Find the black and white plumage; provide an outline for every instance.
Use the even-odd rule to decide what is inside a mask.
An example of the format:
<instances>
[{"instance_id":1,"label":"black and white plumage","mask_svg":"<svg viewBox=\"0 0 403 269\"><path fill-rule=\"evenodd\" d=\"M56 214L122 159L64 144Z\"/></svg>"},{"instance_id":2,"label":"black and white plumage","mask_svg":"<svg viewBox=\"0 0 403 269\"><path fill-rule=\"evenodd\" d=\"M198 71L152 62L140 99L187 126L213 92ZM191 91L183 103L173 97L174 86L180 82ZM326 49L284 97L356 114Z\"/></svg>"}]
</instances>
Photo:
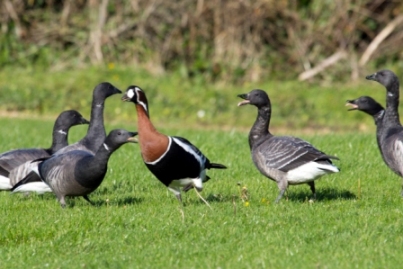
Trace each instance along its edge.
<instances>
[{"instance_id":1,"label":"black and white plumage","mask_svg":"<svg viewBox=\"0 0 403 269\"><path fill-rule=\"evenodd\" d=\"M40 158L48 157L62 148L68 146L68 134L69 130L72 126L89 123L80 113L74 110L68 110L61 113L57 118L53 127L52 138L52 144L50 148L38 148L16 149L5 152L0 155L0 190L9 190L20 180L31 171L31 161ZM41 186L46 190L50 189L46 186L42 182L39 187Z\"/></svg>"},{"instance_id":2,"label":"black and white plumage","mask_svg":"<svg viewBox=\"0 0 403 269\"><path fill-rule=\"evenodd\" d=\"M383 116L377 125L377 134L378 144L383 158L388 167L394 172L401 177L403 177L403 128L400 122L398 109L400 93L399 90L400 85L399 80L393 72L389 70L381 70L366 77L366 79L376 81L378 82L386 88L386 108ZM403 197L403 186L401 194Z\"/></svg>"},{"instance_id":3,"label":"black and white plumage","mask_svg":"<svg viewBox=\"0 0 403 269\"><path fill-rule=\"evenodd\" d=\"M165 185L181 202L181 188L186 191L194 187L196 190L201 191L203 187L203 182L206 182L209 178L206 174L206 169L216 168L221 169L227 168L221 164L212 163L202 154L200 150L185 138L174 136L168 136L157 131L150 120L149 115L148 101L144 92L139 86L129 86L126 92L122 98L123 101L132 101L136 106L138 121L139 143L143 160L147 167L157 179Z\"/></svg>"},{"instance_id":4,"label":"black and white plumage","mask_svg":"<svg viewBox=\"0 0 403 269\"><path fill-rule=\"evenodd\" d=\"M134 137L138 132L131 132L121 129L117 129L110 132L95 154L88 151L80 150L75 150L60 154L54 155L44 160L39 160L36 170L28 174L24 179L14 186L13 191L17 191L30 181L35 174L40 176L41 179L50 187L57 197L62 207L66 206L65 199L66 196L83 196L86 200L90 202L88 195L96 189L102 182L106 174L108 161L112 153L125 143L130 142L136 142Z\"/></svg>"},{"instance_id":5,"label":"black and white plumage","mask_svg":"<svg viewBox=\"0 0 403 269\"><path fill-rule=\"evenodd\" d=\"M187 191L193 187L195 187L198 191L202 191L204 182L208 182L209 178L206 174L206 169L217 168L226 168L225 166L218 164L211 163L201 152L198 148L193 145L190 141L182 137L172 136L168 136L169 142L167 149L161 157L155 161L151 162L145 162L146 166L152 173L158 179L173 192L178 199L181 200L180 195L180 188L182 187L183 191Z\"/></svg>"},{"instance_id":6,"label":"black and white plumage","mask_svg":"<svg viewBox=\"0 0 403 269\"><path fill-rule=\"evenodd\" d=\"M239 106L250 104L258 107L258 116L249 134L249 144L253 162L261 173L277 183L279 190L279 194L276 200L277 203L282 197L288 186L306 183L310 186L314 199L316 196L314 180L326 174L339 172L339 169L332 163L331 159L339 159L336 157L328 155L312 146L311 144L297 137L283 136L275 136L270 133L269 129L269 125L271 117L271 104L267 93L262 90L257 89L245 94L241 94L237 96L245 100L237 104Z\"/></svg>"},{"instance_id":7,"label":"black and white plumage","mask_svg":"<svg viewBox=\"0 0 403 269\"><path fill-rule=\"evenodd\" d=\"M98 148L104 142L106 135L104 124L104 104L106 99L112 95L121 93L121 91L111 84L107 82L104 82L99 84L94 88L93 93L91 111L91 116L87 133L84 138L77 142L73 144L67 146L57 151L55 154L61 154L69 151L76 150L81 150L88 151L91 153L95 153ZM20 188L26 192L43 192L42 188L37 188L43 186L41 179L37 176L35 181L33 175L29 183L24 188ZM33 162L32 166L34 167L38 164ZM19 180L23 179L20 176Z\"/></svg>"}]
</instances>

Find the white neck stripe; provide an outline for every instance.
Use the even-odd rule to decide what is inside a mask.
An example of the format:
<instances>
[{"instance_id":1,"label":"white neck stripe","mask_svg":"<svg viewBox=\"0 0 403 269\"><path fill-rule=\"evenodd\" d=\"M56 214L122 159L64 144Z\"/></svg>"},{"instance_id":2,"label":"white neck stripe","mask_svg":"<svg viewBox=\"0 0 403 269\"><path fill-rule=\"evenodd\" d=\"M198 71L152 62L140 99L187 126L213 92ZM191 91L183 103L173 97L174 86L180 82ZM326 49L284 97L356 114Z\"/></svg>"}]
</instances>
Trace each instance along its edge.
<instances>
[{"instance_id":1,"label":"white neck stripe","mask_svg":"<svg viewBox=\"0 0 403 269\"><path fill-rule=\"evenodd\" d=\"M58 133L65 135L67 135L67 133L62 130L59 130Z\"/></svg>"},{"instance_id":2,"label":"white neck stripe","mask_svg":"<svg viewBox=\"0 0 403 269\"><path fill-rule=\"evenodd\" d=\"M144 109L148 114L148 112L146 104L144 104L144 103L140 101L140 102L137 103L140 104Z\"/></svg>"},{"instance_id":3,"label":"white neck stripe","mask_svg":"<svg viewBox=\"0 0 403 269\"><path fill-rule=\"evenodd\" d=\"M169 135L168 137L169 141L166 151L156 160L152 162L145 162L146 164L155 165L157 163L166 155L170 148L171 147L172 139Z\"/></svg>"},{"instance_id":4,"label":"white neck stripe","mask_svg":"<svg viewBox=\"0 0 403 269\"><path fill-rule=\"evenodd\" d=\"M185 143L179 140L180 139L173 138L176 143L180 146L187 152L194 156L195 158L199 163L201 168L204 168L204 164L203 157L195 152L192 147Z\"/></svg>"}]
</instances>

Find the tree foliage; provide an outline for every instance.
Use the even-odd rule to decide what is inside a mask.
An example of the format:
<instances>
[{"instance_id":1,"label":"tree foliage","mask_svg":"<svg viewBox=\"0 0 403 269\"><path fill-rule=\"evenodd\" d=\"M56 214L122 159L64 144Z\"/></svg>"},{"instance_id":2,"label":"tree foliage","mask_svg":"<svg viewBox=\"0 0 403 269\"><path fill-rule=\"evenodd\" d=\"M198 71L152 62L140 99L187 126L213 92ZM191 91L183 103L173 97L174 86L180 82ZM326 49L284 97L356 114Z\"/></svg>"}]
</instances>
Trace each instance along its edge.
<instances>
[{"instance_id":1,"label":"tree foliage","mask_svg":"<svg viewBox=\"0 0 403 269\"><path fill-rule=\"evenodd\" d=\"M369 63L374 68L398 64L403 57L401 46L403 39L403 2L398 0L345 0L339 1L305 0L297 1L287 0L181 0L175 1L153 0L3 0L0 5L1 36L0 41L0 65L42 66L46 68L59 69L83 65L95 65L113 63L121 65L139 65L155 73L170 71L180 71L186 76L201 75L211 80L222 79L227 81L242 80L256 81L270 77L307 79L316 75L326 78L339 78L347 74L356 78Z\"/></svg>"}]
</instances>

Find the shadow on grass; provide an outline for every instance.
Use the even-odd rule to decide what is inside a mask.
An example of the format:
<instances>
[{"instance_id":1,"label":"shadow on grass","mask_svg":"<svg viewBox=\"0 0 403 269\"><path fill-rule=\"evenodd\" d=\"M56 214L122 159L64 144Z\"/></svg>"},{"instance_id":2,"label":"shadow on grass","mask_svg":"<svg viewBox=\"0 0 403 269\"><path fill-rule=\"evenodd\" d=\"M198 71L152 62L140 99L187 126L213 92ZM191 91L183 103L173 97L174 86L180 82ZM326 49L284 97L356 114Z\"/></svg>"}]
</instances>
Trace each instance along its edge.
<instances>
[{"instance_id":1,"label":"shadow on grass","mask_svg":"<svg viewBox=\"0 0 403 269\"><path fill-rule=\"evenodd\" d=\"M321 189L316 189L316 201L321 202L319 201L341 200L352 200L357 199L357 196L353 193L347 190L343 190L328 188L319 188ZM312 197L312 193L310 192L302 191L288 190L288 199L294 201L304 201L308 200ZM286 199L286 194L284 198L282 199Z\"/></svg>"},{"instance_id":2,"label":"shadow on grass","mask_svg":"<svg viewBox=\"0 0 403 269\"><path fill-rule=\"evenodd\" d=\"M93 200L94 205L97 206L107 206L107 204L115 206L133 205L137 204L142 203L144 199L142 198L138 198L130 196L125 196L127 197L119 197L108 202L105 200L99 200L95 202Z\"/></svg>"},{"instance_id":3,"label":"shadow on grass","mask_svg":"<svg viewBox=\"0 0 403 269\"><path fill-rule=\"evenodd\" d=\"M330 188L321 188L316 190L316 201L319 202L323 201L342 200L354 200L358 197L353 193L347 190L343 190ZM312 198L312 193L308 190L300 190L290 187L282 199L287 199L291 201L300 202L305 202ZM237 203L241 201L240 194L227 195L215 194L210 194L205 197L203 196L206 201L211 204L218 203ZM268 202L274 202L279 192L275 192L271 195L273 200ZM204 202L199 199L198 203L204 204ZM187 204L188 200L184 203ZM271 199L267 197L267 199Z\"/></svg>"},{"instance_id":4,"label":"shadow on grass","mask_svg":"<svg viewBox=\"0 0 403 269\"><path fill-rule=\"evenodd\" d=\"M72 208L76 206L82 206L81 201L84 205L98 207L103 207L108 205L108 204L112 206L117 206L132 205L142 203L144 199L143 198L129 197L120 197L116 199L113 199L109 201L105 200L99 200L93 199L89 197L92 203L91 204L86 201L83 197L78 196L76 197L67 197L66 200L66 207ZM82 199L77 205L75 203L81 199Z\"/></svg>"}]
</instances>

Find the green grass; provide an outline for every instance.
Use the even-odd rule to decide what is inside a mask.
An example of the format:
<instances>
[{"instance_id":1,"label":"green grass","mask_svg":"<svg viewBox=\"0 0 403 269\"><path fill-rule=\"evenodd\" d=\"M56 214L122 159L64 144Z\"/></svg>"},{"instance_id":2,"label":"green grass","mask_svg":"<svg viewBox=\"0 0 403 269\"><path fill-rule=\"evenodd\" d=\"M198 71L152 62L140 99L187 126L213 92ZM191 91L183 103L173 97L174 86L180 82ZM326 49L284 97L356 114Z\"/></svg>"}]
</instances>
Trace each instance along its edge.
<instances>
[{"instance_id":1,"label":"green grass","mask_svg":"<svg viewBox=\"0 0 403 269\"><path fill-rule=\"evenodd\" d=\"M213 161L228 165L228 170L208 171L212 179L204 185L203 196L211 203L212 211L191 191L183 195L185 218L182 222L178 204L173 194L154 178L141 161L138 145L126 144L111 157L107 176L102 184L90 197L98 205L94 208L81 198L68 199L68 208L62 210L52 194L23 196L0 192L1 227L0 246L1 268L399 268L403 243L403 213L400 195L401 180L384 165L377 148L374 133L348 133L332 135L306 135L290 131L286 134L297 135L309 141L327 153L337 155L342 160L336 163L342 168L340 173L323 177L317 184L317 202L309 203L310 192L308 185L290 186L287 199L283 199L280 204L272 204L278 193L276 184L259 174L252 164L247 143L247 133L236 131L208 131L166 128L159 128L168 134L185 136L196 145ZM48 146L52 122L40 120L1 119L0 151L33 145ZM118 127L135 130L135 116L132 121L108 124L107 130ZM70 141L78 140L86 131L84 125L72 128ZM240 187L247 187L249 194L248 204L240 199Z\"/></svg>"},{"instance_id":2,"label":"green grass","mask_svg":"<svg viewBox=\"0 0 403 269\"><path fill-rule=\"evenodd\" d=\"M111 68L94 68L76 69L61 71L53 71L37 69L28 69L6 68L0 71L0 111L12 112L41 115L51 115L55 116L65 109L76 109L84 114L89 115L92 92L93 88L102 81L109 81L123 91L130 85L137 85L143 88L148 97L153 121L166 127L177 128L185 125L194 128L225 128L229 130L235 128L248 128L251 124L251 118L255 118L255 109L251 107L247 108L238 108L237 103L241 100L236 95L248 92L256 87L266 90L271 98L273 109L273 115L272 122L273 128L310 128L316 130L336 131L361 129L367 126L361 122L372 123L371 119L362 113L346 113L345 103L347 99L353 99L363 95L370 95L384 105L385 91L382 86L375 82L367 81L364 77L357 83L335 83L324 85L305 82L291 81L271 81L256 83L247 83L235 85L209 82L200 77L196 77L192 79L185 78L178 74L153 75L137 67L124 66ZM105 115L108 122L118 120L131 120L134 113L133 107L128 104L122 105L117 95L107 99L107 110ZM204 112L204 117L198 117L198 112Z\"/></svg>"}]
</instances>

